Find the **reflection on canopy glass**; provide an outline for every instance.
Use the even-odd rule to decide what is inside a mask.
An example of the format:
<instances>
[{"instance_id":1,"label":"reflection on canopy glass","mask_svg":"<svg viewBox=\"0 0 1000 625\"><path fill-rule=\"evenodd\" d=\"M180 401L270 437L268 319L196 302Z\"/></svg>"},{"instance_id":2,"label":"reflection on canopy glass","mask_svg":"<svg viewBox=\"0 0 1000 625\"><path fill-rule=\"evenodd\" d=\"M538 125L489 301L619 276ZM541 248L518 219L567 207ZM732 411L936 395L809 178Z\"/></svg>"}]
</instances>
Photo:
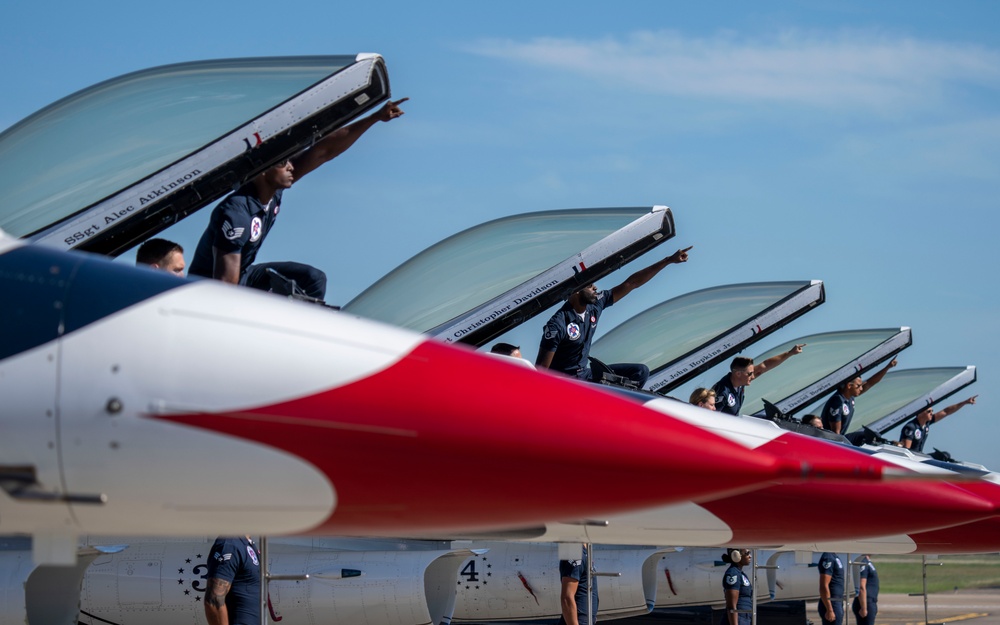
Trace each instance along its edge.
<instances>
[{"instance_id":1,"label":"reflection on canopy glass","mask_svg":"<svg viewBox=\"0 0 1000 625\"><path fill-rule=\"evenodd\" d=\"M452 236L423 251L392 271L342 308L347 312L422 332L432 329L514 288L649 213L649 208L608 208L551 211L516 215L485 223Z\"/></svg>"},{"instance_id":2,"label":"reflection on canopy glass","mask_svg":"<svg viewBox=\"0 0 1000 625\"><path fill-rule=\"evenodd\" d=\"M957 377L967 372L967 367L943 367L891 371L876 385L856 399L856 415L852 423L852 429L860 429L871 424L914 401L920 398L940 398L957 389L951 388L944 392L938 391ZM970 376L969 381L974 381L974 377Z\"/></svg>"},{"instance_id":3,"label":"reflection on canopy glass","mask_svg":"<svg viewBox=\"0 0 1000 625\"><path fill-rule=\"evenodd\" d=\"M751 319L783 299L810 284L809 280L782 282L738 284L714 287L682 295L650 308L619 325L593 343L592 354L605 363L634 362L645 364L654 371L701 347L733 328Z\"/></svg>"},{"instance_id":4,"label":"reflection on canopy glass","mask_svg":"<svg viewBox=\"0 0 1000 625\"><path fill-rule=\"evenodd\" d=\"M203 61L166 66L136 72L95 85L46 107L0 134L0 188L4 191L0 228L19 238L37 232L145 178L205 146L355 61L355 56L317 56Z\"/></svg>"},{"instance_id":5,"label":"reflection on canopy glass","mask_svg":"<svg viewBox=\"0 0 1000 625\"><path fill-rule=\"evenodd\" d=\"M796 344L807 344L802 353L787 361L781 366L770 371L747 387L742 412L746 414L755 414L764 410L763 398L774 404L831 374L900 333L900 328L847 331L816 334L789 341L757 356L754 361L758 363L778 354L786 352ZM823 397L824 402L828 394Z\"/></svg>"}]
</instances>

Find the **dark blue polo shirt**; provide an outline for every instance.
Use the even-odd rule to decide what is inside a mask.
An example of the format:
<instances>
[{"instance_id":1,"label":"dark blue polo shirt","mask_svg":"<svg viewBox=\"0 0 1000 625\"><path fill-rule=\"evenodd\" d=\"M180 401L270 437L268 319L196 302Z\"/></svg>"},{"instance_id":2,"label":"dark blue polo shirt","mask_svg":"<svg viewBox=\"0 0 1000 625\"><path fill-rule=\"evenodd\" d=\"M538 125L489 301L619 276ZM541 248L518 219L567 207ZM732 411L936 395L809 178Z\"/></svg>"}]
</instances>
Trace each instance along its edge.
<instances>
[{"instance_id":1,"label":"dark blue polo shirt","mask_svg":"<svg viewBox=\"0 0 1000 625\"><path fill-rule=\"evenodd\" d=\"M587 598L588 592L587 579L588 555L585 548L582 559L573 561L561 560L559 564L560 578L571 578L579 583L575 595L575 599L579 623L584 624L588 622ZM593 584L592 605L595 616L595 623L599 604L597 582L596 577L590 577Z\"/></svg>"},{"instance_id":2,"label":"dark blue polo shirt","mask_svg":"<svg viewBox=\"0 0 1000 625\"><path fill-rule=\"evenodd\" d=\"M818 566L821 575L827 575L831 576L829 586L832 599L842 599L844 595L845 583L843 564L837 555L833 553L825 552L821 554Z\"/></svg>"},{"instance_id":3,"label":"dark blue polo shirt","mask_svg":"<svg viewBox=\"0 0 1000 625\"><path fill-rule=\"evenodd\" d=\"M229 617L230 625L259 625L261 621L260 616L261 594L259 555L252 543L245 537L218 537L213 545L208 557L206 578L215 578L232 583L225 601Z\"/></svg>"},{"instance_id":4,"label":"dark blue polo shirt","mask_svg":"<svg viewBox=\"0 0 1000 625\"><path fill-rule=\"evenodd\" d=\"M930 427L934 420L929 420L924 426L920 426L918 420L915 418L903 426L900 437L900 441L911 440L910 450L922 452L928 435Z\"/></svg>"},{"instance_id":5,"label":"dark blue polo shirt","mask_svg":"<svg viewBox=\"0 0 1000 625\"><path fill-rule=\"evenodd\" d=\"M873 600L877 600L879 592L879 581L877 572L875 567L867 557L865 563L860 570L860 579L867 579L866 586L867 597L869 601Z\"/></svg>"},{"instance_id":6,"label":"dark blue polo shirt","mask_svg":"<svg viewBox=\"0 0 1000 625\"><path fill-rule=\"evenodd\" d=\"M585 377L589 367L588 358L592 340L596 331L598 321L604 309L614 304L612 291L601 291L596 302L587 306L582 318L568 302L553 315L545 326L539 350L540 354L555 352L550 368L577 377Z\"/></svg>"},{"instance_id":7,"label":"dark blue polo shirt","mask_svg":"<svg viewBox=\"0 0 1000 625\"><path fill-rule=\"evenodd\" d=\"M222 201L213 209L208 226L200 239L189 269L189 275L212 277L214 266L213 248L218 248L221 254L241 253L240 277L243 277L249 266L253 264L258 251L276 220L281 204L282 190L277 190L273 199L267 206L258 200L255 185L248 183Z\"/></svg>"},{"instance_id":8,"label":"dark blue polo shirt","mask_svg":"<svg viewBox=\"0 0 1000 625\"><path fill-rule=\"evenodd\" d=\"M738 566L731 565L726 571L723 577L723 587L724 591L733 590L739 590L739 598L736 606L738 610L750 610L752 607L752 588L750 580ZM746 615L746 620L750 620L749 615Z\"/></svg>"},{"instance_id":9,"label":"dark blue polo shirt","mask_svg":"<svg viewBox=\"0 0 1000 625\"><path fill-rule=\"evenodd\" d=\"M821 417L825 429L833 430L833 424L840 422L841 424L840 434L846 434L854 413L855 401L853 398L846 398L837 390L825 404Z\"/></svg>"},{"instance_id":10,"label":"dark blue polo shirt","mask_svg":"<svg viewBox=\"0 0 1000 625\"><path fill-rule=\"evenodd\" d=\"M733 415L739 415L744 400L745 390L744 386L735 387L731 382L731 375L728 373L712 387L715 392L715 408L717 412L721 412Z\"/></svg>"}]
</instances>

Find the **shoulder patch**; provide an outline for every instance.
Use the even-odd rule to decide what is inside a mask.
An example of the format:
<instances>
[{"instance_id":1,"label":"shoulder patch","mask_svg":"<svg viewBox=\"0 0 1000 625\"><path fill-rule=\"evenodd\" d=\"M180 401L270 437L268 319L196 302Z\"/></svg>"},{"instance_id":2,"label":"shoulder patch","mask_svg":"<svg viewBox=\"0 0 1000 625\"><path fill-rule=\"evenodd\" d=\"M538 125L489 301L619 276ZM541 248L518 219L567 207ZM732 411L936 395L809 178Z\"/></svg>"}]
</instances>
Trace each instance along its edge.
<instances>
[{"instance_id":1,"label":"shoulder patch","mask_svg":"<svg viewBox=\"0 0 1000 625\"><path fill-rule=\"evenodd\" d=\"M225 221L222 226L223 236L228 240L235 240L239 238L243 235L244 228L235 228L231 225L229 221Z\"/></svg>"}]
</instances>

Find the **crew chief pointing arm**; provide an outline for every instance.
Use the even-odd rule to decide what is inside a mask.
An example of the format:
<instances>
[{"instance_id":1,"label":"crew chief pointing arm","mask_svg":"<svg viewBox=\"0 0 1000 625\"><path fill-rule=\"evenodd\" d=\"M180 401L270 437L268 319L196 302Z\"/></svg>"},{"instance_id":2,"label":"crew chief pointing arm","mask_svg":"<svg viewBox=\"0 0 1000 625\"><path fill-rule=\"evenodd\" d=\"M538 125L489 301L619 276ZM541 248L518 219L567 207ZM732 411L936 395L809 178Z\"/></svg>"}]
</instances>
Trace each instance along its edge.
<instances>
[{"instance_id":1,"label":"crew chief pointing arm","mask_svg":"<svg viewBox=\"0 0 1000 625\"><path fill-rule=\"evenodd\" d=\"M668 265L688 262L688 253L694 246L690 246L687 248L678 250L673 254L649 266L630 275L625 281L611 289L613 301L617 302L634 290L647 283ZM550 368L556 351L547 351L539 353L536 363L537 367Z\"/></svg>"},{"instance_id":2,"label":"crew chief pointing arm","mask_svg":"<svg viewBox=\"0 0 1000 625\"><path fill-rule=\"evenodd\" d=\"M792 356L802 353L803 347L807 344L796 344L786 352L771 357L754 366L754 377L759 377L768 371L779 365Z\"/></svg>"},{"instance_id":3,"label":"crew chief pointing arm","mask_svg":"<svg viewBox=\"0 0 1000 625\"><path fill-rule=\"evenodd\" d=\"M320 140L303 153L294 158L266 170L253 179L260 201L265 204L269 203L277 190L291 187L292 183L348 150L361 136L377 122L387 122L405 114L398 106L409 99L403 99L388 102L374 114L334 131ZM214 257L213 277L232 284L238 284L240 280L242 253L238 252L224 253L218 247L212 249Z\"/></svg>"},{"instance_id":4,"label":"crew chief pointing arm","mask_svg":"<svg viewBox=\"0 0 1000 625\"><path fill-rule=\"evenodd\" d=\"M883 368L869 378L868 380L864 381L862 388L859 394L861 394L869 390L873 386L880 382L890 369L897 365L897 360L893 359Z\"/></svg>"}]
</instances>

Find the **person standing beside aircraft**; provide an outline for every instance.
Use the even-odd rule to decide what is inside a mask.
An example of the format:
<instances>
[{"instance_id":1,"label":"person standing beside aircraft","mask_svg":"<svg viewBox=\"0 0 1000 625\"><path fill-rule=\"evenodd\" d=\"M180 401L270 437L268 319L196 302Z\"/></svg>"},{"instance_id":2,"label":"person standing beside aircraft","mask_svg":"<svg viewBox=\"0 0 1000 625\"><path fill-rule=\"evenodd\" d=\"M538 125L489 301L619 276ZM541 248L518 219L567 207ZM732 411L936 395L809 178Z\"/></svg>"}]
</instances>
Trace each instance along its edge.
<instances>
[{"instance_id":1,"label":"person standing beside aircraft","mask_svg":"<svg viewBox=\"0 0 1000 625\"><path fill-rule=\"evenodd\" d=\"M844 568L840 559L835 553L823 552L819 560L819 596L818 611L824 625L841 625L843 618L843 600L845 587Z\"/></svg>"},{"instance_id":2,"label":"person standing beside aircraft","mask_svg":"<svg viewBox=\"0 0 1000 625\"><path fill-rule=\"evenodd\" d=\"M261 598L261 575L259 554L249 536L236 537L218 537L211 549L207 564L204 610L209 625L258 625L262 622L260 616Z\"/></svg>"},{"instance_id":3,"label":"person standing beside aircraft","mask_svg":"<svg viewBox=\"0 0 1000 625\"><path fill-rule=\"evenodd\" d=\"M877 571L871 562L869 554L864 554L862 558L862 564L859 574L859 582L858 595L853 599L852 608L856 621L856 625L875 625L877 612L877 602L879 591L879 583Z\"/></svg>"},{"instance_id":4,"label":"person standing beside aircraft","mask_svg":"<svg viewBox=\"0 0 1000 625\"><path fill-rule=\"evenodd\" d=\"M955 404L948 406L940 411L936 412L929 406L924 409L903 427L900 436L900 442L903 447L919 452L923 451L929 431L931 425L956 412L966 405L976 404L977 394Z\"/></svg>"},{"instance_id":5,"label":"person standing beside aircraft","mask_svg":"<svg viewBox=\"0 0 1000 625\"><path fill-rule=\"evenodd\" d=\"M894 358L885 367L874 374L866 381L862 381L861 377L857 376L841 384L836 391L825 404L822 414L823 427L839 434L846 434L854 413L855 399L882 380L890 368L896 366L897 362Z\"/></svg>"},{"instance_id":6,"label":"person standing beside aircraft","mask_svg":"<svg viewBox=\"0 0 1000 625\"><path fill-rule=\"evenodd\" d=\"M137 250L136 261L136 266L148 266L183 277L185 268L185 261L183 255L183 248L175 242L159 238L153 238L144 242Z\"/></svg>"},{"instance_id":7,"label":"person standing beside aircraft","mask_svg":"<svg viewBox=\"0 0 1000 625\"><path fill-rule=\"evenodd\" d=\"M564 305L553 315L545 325L536 362L536 367L552 369L583 380L595 381L588 360L591 343L596 331L598 321L604 309L618 302L632 291L648 282L668 265L687 262L691 246L681 250L629 276L625 281L608 291L598 291L595 284L588 285L571 294ZM641 388L649 377L649 368L642 364L632 363L610 364L612 372L631 380Z\"/></svg>"},{"instance_id":8,"label":"person standing beside aircraft","mask_svg":"<svg viewBox=\"0 0 1000 625\"><path fill-rule=\"evenodd\" d=\"M281 207L282 193L296 181L346 151L370 128L379 121L386 122L405 114L398 106L408 98L386 104L375 114L332 132L307 150L264 171L218 204L212 212L209 223L197 246L190 270L191 275L213 278L262 290L269 290L271 283L269 269L296 283L308 297L323 300L326 292L326 274L320 270L304 263L286 262L253 264L259 249L273 226Z\"/></svg>"},{"instance_id":9,"label":"person standing beside aircraft","mask_svg":"<svg viewBox=\"0 0 1000 625\"><path fill-rule=\"evenodd\" d=\"M593 623L596 623L596 616L599 602L598 597L597 580L593 575L588 573L589 561L587 547L583 546L582 560L561 560L559 566L561 581L561 614L558 625L587 625L590 613L594 615ZM592 593L588 591L588 580L592 588ZM588 609L588 594L591 598L589 611Z\"/></svg>"},{"instance_id":10,"label":"person standing beside aircraft","mask_svg":"<svg viewBox=\"0 0 1000 625\"><path fill-rule=\"evenodd\" d=\"M752 599L752 585L750 580L742 570L743 566L751 562L752 557L749 549L731 549L721 557L723 561L730 564L723 577L723 584L726 612L720 625L750 625L751 621Z\"/></svg>"},{"instance_id":11,"label":"person standing beside aircraft","mask_svg":"<svg viewBox=\"0 0 1000 625\"><path fill-rule=\"evenodd\" d=\"M691 395L689 399L690 404L710 410L715 411L715 399L716 395L714 390L699 387Z\"/></svg>"},{"instance_id":12,"label":"person standing beside aircraft","mask_svg":"<svg viewBox=\"0 0 1000 625\"><path fill-rule=\"evenodd\" d=\"M716 395L715 402L716 411L738 416L744 400L745 387L750 385L755 377L759 377L781 364L790 357L801 353L805 344L796 344L786 352L767 359L759 364L754 365L753 359L745 357L735 357L730 366L730 372L717 382L713 387Z\"/></svg>"}]
</instances>

